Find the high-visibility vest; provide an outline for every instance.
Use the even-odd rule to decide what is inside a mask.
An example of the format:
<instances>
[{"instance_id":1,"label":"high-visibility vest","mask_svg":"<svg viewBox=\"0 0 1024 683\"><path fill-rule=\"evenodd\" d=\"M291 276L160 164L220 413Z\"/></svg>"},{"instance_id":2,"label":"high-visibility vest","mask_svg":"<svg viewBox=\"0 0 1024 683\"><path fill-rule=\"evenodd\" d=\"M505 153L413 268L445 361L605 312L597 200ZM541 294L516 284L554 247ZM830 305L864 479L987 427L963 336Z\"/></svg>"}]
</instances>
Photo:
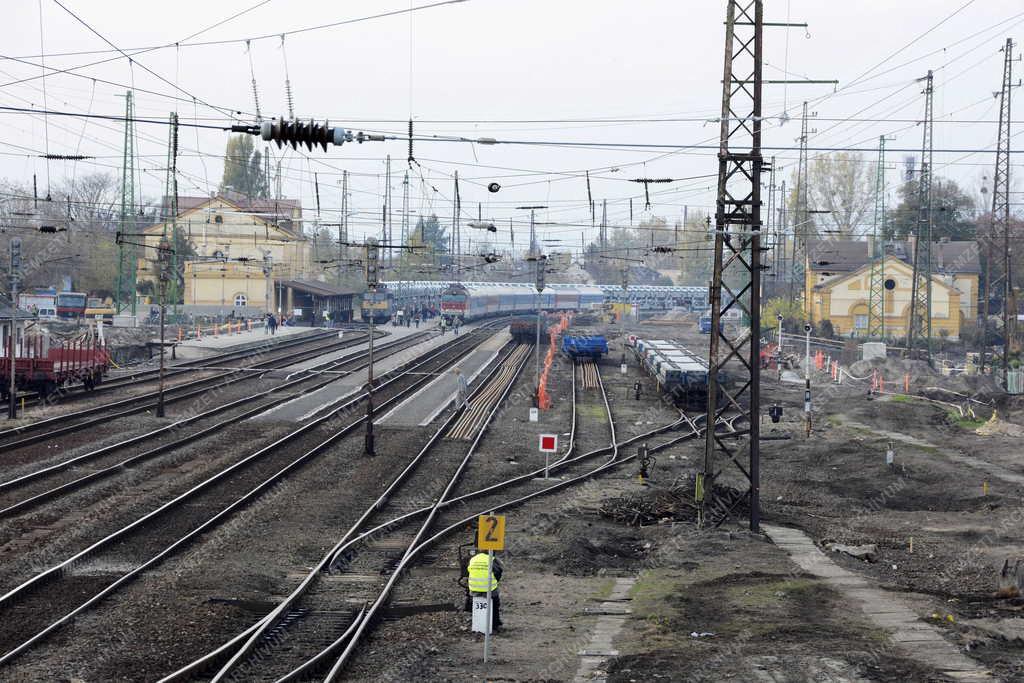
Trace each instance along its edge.
<instances>
[{"instance_id":1,"label":"high-visibility vest","mask_svg":"<svg viewBox=\"0 0 1024 683\"><path fill-rule=\"evenodd\" d=\"M471 592L487 593L488 588L488 555L485 553L478 553L471 558L468 567L468 587ZM497 578L491 577L490 586L491 591L497 590L498 586Z\"/></svg>"}]
</instances>

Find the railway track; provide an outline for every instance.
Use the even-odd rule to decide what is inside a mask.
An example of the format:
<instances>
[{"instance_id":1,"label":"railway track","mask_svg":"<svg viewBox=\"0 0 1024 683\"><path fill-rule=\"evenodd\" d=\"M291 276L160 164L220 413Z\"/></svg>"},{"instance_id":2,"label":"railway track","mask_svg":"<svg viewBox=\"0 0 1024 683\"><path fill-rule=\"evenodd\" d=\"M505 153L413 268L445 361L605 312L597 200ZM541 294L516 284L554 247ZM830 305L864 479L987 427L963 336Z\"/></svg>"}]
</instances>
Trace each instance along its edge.
<instances>
[{"instance_id":1,"label":"railway track","mask_svg":"<svg viewBox=\"0 0 1024 683\"><path fill-rule=\"evenodd\" d=\"M20 514L43 503L136 466L149 459L168 453L205 438L303 394L312 392L336 380L336 376L304 375L278 386L237 399L148 432L48 465L0 482L0 519ZM366 352L359 352L327 364L325 368L333 372L344 368L346 372L357 372L368 367ZM405 350L421 341L419 337L406 337L382 348L377 361ZM129 456L121 454L127 449L169 435L175 435L173 439ZM211 425L177 436L183 429L215 416L221 418ZM89 469L84 475L79 469L87 465Z\"/></svg>"},{"instance_id":2,"label":"railway track","mask_svg":"<svg viewBox=\"0 0 1024 683\"><path fill-rule=\"evenodd\" d=\"M450 495L461 471L460 467L434 502L375 523L382 506L389 503L389 493L403 481L398 477L385 493L315 566L297 588L268 615L211 652L164 678L160 683L194 679L220 665L213 682L242 674L248 680L292 681L313 679L333 682L355 654L362 638L369 632L401 574L425 552L447 536L463 528L481 514L502 511L590 479L634 460L636 455L621 455L625 446L682 429L683 434L675 434L648 449L655 453L701 436L703 416L690 417L681 412L678 420L619 442L603 382L598 374L599 386L608 416L611 445L574 456L576 421L574 410L571 444L567 452L550 466L550 471L562 473L562 479L537 486L543 467L459 496ZM276 629L295 627L304 611L296 606L321 584L338 584L331 577L340 570L371 583L384 583L370 600L364 590L346 604L336 595L337 605L344 607L330 632L333 637L317 652L309 652L303 662L283 674L279 667L269 671L263 667ZM374 545L391 551L385 572L373 575L366 570L380 564L380 556L373 557ZM738 415L720 417L715 430L740 434L733 424ZM425 517L418 531L397 533L405 524ZM484 432L480 431L466 457L468 461ZM470 515L465 513L470 500L478 509ZM446 423L435 434L434 441L451 426ZM288 636L289 647L297 646L293 635ZM358 565L356 561L367 555L371 559ZM594 466L593 459L609 456ZM575 367L573 399L575 404ZM259 657L252 656L259 647ZM295 660L294 650L289 659Z\"/></svg>"},{"instance_id":3,"label":"railway track","mask_svg":"<svg viewBox=\"0 0 1024 683\"><path fill-rule=\"evenodd\" d=\"M365 422L364 414L348 419L367 395L363 393L269 444L245 456L153 510L142 515L66 559L33 576L0 596L0 613L4 614L0 645L7 650L0 658L0 667L8 663L154 565L183 548L256 500L274 485L331 448ZM396 403L432 379L433 374L454 362L484 334L473 332L419 360L382 377L375 391L382 409ZM96 567L132 567L110 582ZM52 590L39 590L48 585Z\"/></svg>"},{"instance_id":4,"label":"railway track","mask_svg":"<svg viewBox=\"0 0 1024 683\"><path fill-rule=\"evenodd\" d=\"M498 377L483 390L476 393L467 403L463 412L447 432L447 438L465 441L471 441L485 425L493 407L502 397L504 383L511 380L518 372L521 364L529 354L532 346L528 344L519 344L510 354L503 364Z\"/></svg>"},{"instance_id":5,"label":"railway track","mask_svg":"<svg viewBox=\"0 0 1024 683\"><path fill-rule=\"evenodd\" d=\"M400 525L388 529L387 520L397 512L418 507L424 499L436 496L443 500L458 481L478 447L486 429L529 358L530 345L517 345L508 352L474 391L470 400L492 395L486 421L468 447L443 438L468 410L464 405L445 421L378 498L368 507L346 534L345 539L352 538L364 528L373 527L379 530L374 537L346 547L344 556L335 558L330 576L323 574L325 562L307 576L303 583L249 634L246 641L213 677L214 682L243 676L247 680L295 680L314 670L362 626L363 603L372 603L381 590L381 584L393 577L392 568L400 563L405 552L414 547L428 522L419 531ZM287 643L282 647L267 647L273 642L275 629L288 628ZM309 653L321 653L310 660Z\"/></svg>"},{"instance_id":6,"label":"railway track","mask_svg":"<svg viewBox=\"0 0 1024 683\"><path fill-rule=\"evenodd\" d=\"M106 424L111 420L140 413L156 408L158 392L144 394L43 419L29 424L6 430L0 430L0 440L7 438L11 439L0 444L0 453L4 453L92 427ZM258 377L263 373L322 355L326 351L319 349L305 350L269 361L254 367L231 370L209 377L194 380L166 388L164 394L164 404L168 405L199 397ZM331 361L309 369L307 373L333 369ZM400 343L414 339L421 340L431 333L423 332L395 342ZM361 340L354 340L342 346L329 345L331 351L358 344Z\"/></svg>"},{"instance_id":7,"label":"railway track","mask_svg":"<svg viewBox=\"0 0 1024 683\"><path fill-rule=\"evenodd\" d=\"M255 357L259 358L269 355L275 355L280 351L327 340L329 342L307 351L311 353L321 354L365 341L368 335L364 333L338 341L336 332L332 330L282 341L271 345L260 344L251 348L217 354L190 362L168 366L165 370L165 379L221 366L237 361ZM159 379L159 368L126 373L105 381L89 392L81 385L73 385L60 388L56 397L44 402L36 392L26 392L18 395L25 400L26 407L78 399L142 384Z\"/></svg>"}]
</instances>

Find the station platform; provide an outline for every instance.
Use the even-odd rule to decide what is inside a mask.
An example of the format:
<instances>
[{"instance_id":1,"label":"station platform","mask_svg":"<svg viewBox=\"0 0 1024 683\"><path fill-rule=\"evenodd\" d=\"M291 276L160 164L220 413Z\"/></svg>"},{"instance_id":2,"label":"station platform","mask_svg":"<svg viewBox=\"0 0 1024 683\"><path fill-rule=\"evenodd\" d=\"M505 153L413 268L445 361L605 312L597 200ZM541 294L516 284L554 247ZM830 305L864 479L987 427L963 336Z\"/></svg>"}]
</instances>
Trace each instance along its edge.
<instances>
[{"instance_id":1,"label":"station platform","mask_svg":"<svg viewBox=\"0 0 1024 683\"><path fill-rule=\"evenodd\" d=\"M368 370L364 369L348 374L339 376L337 380L315 391L296 398L249 419L260 420L283 420L301 422L313 417L353 396L368 380ZM374 363L374 376L378 377L408 362L417 356L451 342L454 338L451 333L441 335L429 326L418 329L393 326L378 328L388 332L389 336L376 340L375 349L416 332L432 331L434 336L394 354L383 357ZM358 345L344 350L341 356L356 353L366 345ZM334 354L317 357L315 364L323 363L326 358ZM472 324L462 327L463 332L473 329Z\"/></svg>"},{"instance_id":2,"label":"station platform","mask_svg":"<svg viewBox=\"0 0 1024 683\"><path fill-rule=\"evenodd\" d=\"M457 398L458 382L453 372L449 370L441 375L381 417L376 424L392 427L415 427L428 425ZM465 376L471 388L484 368L495 358L500 350L513 338L506 328L501 331L468 354L456 364Z\"/></svg>"},{"instance_id":3,"label":"station platform","mask_svg":"<svg viewBox=\"0 0 1024 683\"><path fill-rule=\"evenodd\" d=\"M262 328L243 331L237 334L225 334L213 336L205 336L201 339L190 339L176 344L175 355L178 359L185 360L201 359L214 354L237 350L242 350L268 343L272 344L284 339L291 339L301 335L309 335L322 332L324 328L294 326L296 327L278 327L274 335L269 334Z\"/></svg>"},{"instance_id":4,"label":"station platform","mask_svg":"<svg viewBox=\"0 0 1024 683\"><path fill-rule=\"evenodd\" d=\"M348 356L364 351L368 348L368 342L347 347L338 351L325 354L285 367L284 372L292 373L312 368L327 363L343 359ZM389 326L376 326L375 330L378 334L375 343L375 348L394 342L417 333L431 331L431 326L421 325L419 329L414 326L407 327ZM344 331L344 336L364 334L364 331ZM379 335L383 332L384 336Z\"/></svg>"}]
</instances>

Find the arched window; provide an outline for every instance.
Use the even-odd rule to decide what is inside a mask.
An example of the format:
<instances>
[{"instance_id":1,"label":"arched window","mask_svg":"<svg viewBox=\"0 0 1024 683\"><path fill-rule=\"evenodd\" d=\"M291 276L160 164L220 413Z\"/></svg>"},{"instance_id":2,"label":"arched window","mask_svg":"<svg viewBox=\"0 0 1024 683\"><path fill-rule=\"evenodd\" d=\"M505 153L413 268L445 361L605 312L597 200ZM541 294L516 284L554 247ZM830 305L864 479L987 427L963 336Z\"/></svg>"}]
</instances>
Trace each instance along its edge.
<instances>
[{"instance_id":1,"label":"arched window","mask_svg":"<svg viewBox=\"0 0 1024 683\"><path fill-rule=\"evenodd\" d=\"M244 293L240 293L235 295L234 300L234 307L245 307L247 304L247 297Z\"/></svg>"},{"instance_id":2,"label":"arched window","mask_svg":"<svg viewBox=\"0 0 1024 683\"><path fill-rule=\"evenodd\" d=\"M215 215L214 219L214 223L219 225L223 223L223 216L221 215Z\"/></svg>"}]
</instances>

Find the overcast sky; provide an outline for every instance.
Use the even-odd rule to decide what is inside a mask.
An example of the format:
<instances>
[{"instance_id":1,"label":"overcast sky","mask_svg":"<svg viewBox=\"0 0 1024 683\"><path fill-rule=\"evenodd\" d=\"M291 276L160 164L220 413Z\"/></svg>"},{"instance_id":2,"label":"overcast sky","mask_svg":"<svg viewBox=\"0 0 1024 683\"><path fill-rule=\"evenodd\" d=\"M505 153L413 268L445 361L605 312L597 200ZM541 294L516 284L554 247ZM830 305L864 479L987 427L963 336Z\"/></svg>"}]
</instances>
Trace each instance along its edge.
<instances>
[{"instance_id":1,"label":"overcast sky","mask_svg":"<svg viewBox=\"0 0 1024 683\"><path fill-rule=\"evenodd\" d=\"M402 0L180 0L165 2L59 0L91 28L124 51L183 43L137 54L134 66L53 0L38 0L6 0L0 55L0 105L43 108L40 52L49 67L74 71L45 78L46 102L51 110L123 115L125 86L135 83L138 116L164 119L175 109L183 123L230 124L229 111L241 122L255 121L250 56L263 117L286 115L285 56L297 115L359 130L404 134L411 114L418 134L594 145L475 145L458 142L416 142L410 184L412 211L450 216L453 172L458 169L464 215L495 219L506 241L510 217L525 243L525 205L545 205L537 220L569 224L540 231L578 246L591 221L583 172L590 170L594 200L608 199L610 223L628 226L631 196L635 223L652 214L674 219L688 210L708 210L714 200L715 149L628 148L632 145L716 145L720 102L725 2L720 0L474 0L291 35L251 41L248 53L244 39L409 8ZM920 148L923 99L918 78L935 69L936 149L994 149L1003 42L1024 35L1024 8L1019 0L862 0L858 1L778 0L765 2L765 20L809 23L809 29L765 29L765 78L837 79L838 91L827 85L766 85L764 113L794 119L767 123L764 146L792 149L766 150L788 178L795 166L800 104L806 98L817 115L809 146L865 149L865 163L873 164L879 134L890 134L889 148ZM27 184L36 173L41 186L95 171L119 173L123 132L118 122L3 112L0 116L0 176ZM378 230L386 157L390 153L395 208L400 209L408 145L398 141L281 154L284 195L302 198L307 216L315 215L313 173L318 173L323 221L338 220L341 170L352 175L353 233ZM209 193L220 182L226 132L181 128L180 194ZM163 193L168 127L139 124L142 193L153 199ZM992 171L994 152L970 154L936 152L936 171L975 189ZM646 211L643 187L627 180L638 177L694 178L651 188L652 209ZM87 162L46 162L36 157L45 152L95 156ZM663 122L578 122L582 119L657 119L692 119ZM889 184L896 184L903 152L893 152ZM492 180L503 186L496 195L485 190ZM1017 114L1015 146L1019 146L1022 116Z\"/></svg>"}]
</instances>

